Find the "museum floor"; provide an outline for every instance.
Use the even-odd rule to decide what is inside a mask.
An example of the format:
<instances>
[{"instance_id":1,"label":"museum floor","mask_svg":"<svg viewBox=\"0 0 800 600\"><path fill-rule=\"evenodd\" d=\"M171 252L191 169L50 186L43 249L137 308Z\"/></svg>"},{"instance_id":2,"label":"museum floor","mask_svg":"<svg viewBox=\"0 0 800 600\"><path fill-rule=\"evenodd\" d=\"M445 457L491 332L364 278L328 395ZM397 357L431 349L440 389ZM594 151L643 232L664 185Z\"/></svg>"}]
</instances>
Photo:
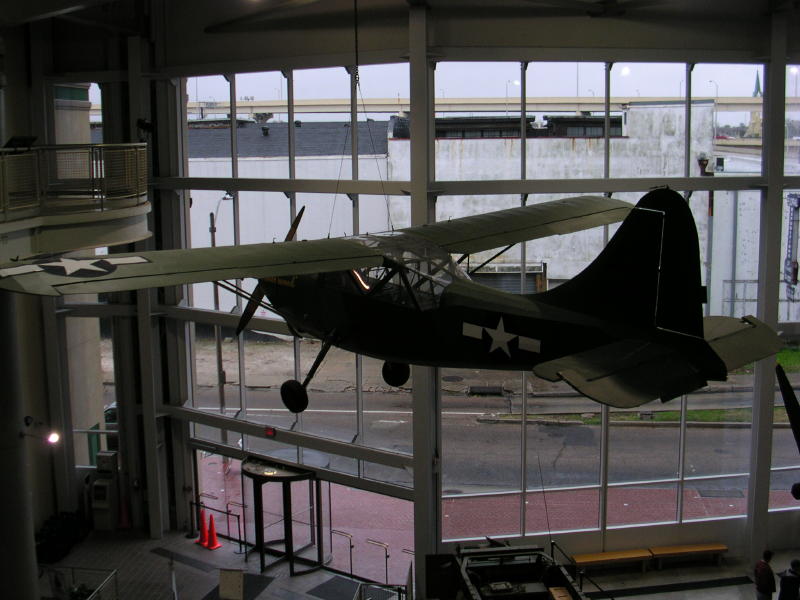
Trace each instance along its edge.
<instances>
[{"instance_id":1,"label":"museum floor","mask_svg":"<svg viewBox=\"0 0 800 600\"><path fill-rule=\"evenodd\" d=\"M180 533L169 533L160 540L151 540L131 534L103 534L96 531L76 547L57 567L71 567L87 569L116 569L118 573L117 587L119 600L149 599L162 600L172 599L170 556L173 560L176 586L179 600L216 600L220 568L241 569L251 575L246 582L245 599L250 600L298 599L319 600L351 599L357 585L348 579L324 570L290 578L286 562L278 564L258 576L258 557L252 554L246 564L236 545L221 539L223 546L212 552L201 547ZM718 567L710 561L685 562L666 565L661 571L651 570L644 575L635 567L596 572L592 577L616 598L627 597L646 599L680 600L686 598L722 599L733 600L754 597L753 586L748 579L750 567L734 557L729 557ZM800 550L777 552L772 564L776 572L786 568L790 560L800 554ZM40 590L43 598L50 598L47 573L42 578ZM592 587L587 584L584 591L589 593Z\"/></svg>"}]
</instances>

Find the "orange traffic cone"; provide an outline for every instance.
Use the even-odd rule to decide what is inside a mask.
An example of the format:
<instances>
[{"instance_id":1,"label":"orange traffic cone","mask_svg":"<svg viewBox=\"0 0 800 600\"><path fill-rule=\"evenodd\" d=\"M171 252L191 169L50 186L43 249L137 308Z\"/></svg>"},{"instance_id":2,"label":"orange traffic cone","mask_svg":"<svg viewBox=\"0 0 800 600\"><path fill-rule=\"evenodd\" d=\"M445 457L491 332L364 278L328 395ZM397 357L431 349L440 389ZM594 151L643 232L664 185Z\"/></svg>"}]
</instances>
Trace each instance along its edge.
<instances>
[{"instance_id":1,"label":"orange traffic cone","mask_svg":"<svg viewBox=\"0 0 800 600\"><path fill-rule=\"evenodd\" d=\"M206 527L205 518L205 514L204 509L200 509L199 521L200 537L194 542L206 547L208 542L208 533Z\"/></svg>"},{"instance_id":2,"label":"orange traffic cone","mask_svg":"<svg viewBox=\"0 0 800 600\"><path fill-rule=\"evenodd\" d=\"M214 550L219 548L223 545L218 542L215 527L214 518L212 513L209 518L208 536L207 543L205 547L210 550Z\"/></svg>"}]
</instances>

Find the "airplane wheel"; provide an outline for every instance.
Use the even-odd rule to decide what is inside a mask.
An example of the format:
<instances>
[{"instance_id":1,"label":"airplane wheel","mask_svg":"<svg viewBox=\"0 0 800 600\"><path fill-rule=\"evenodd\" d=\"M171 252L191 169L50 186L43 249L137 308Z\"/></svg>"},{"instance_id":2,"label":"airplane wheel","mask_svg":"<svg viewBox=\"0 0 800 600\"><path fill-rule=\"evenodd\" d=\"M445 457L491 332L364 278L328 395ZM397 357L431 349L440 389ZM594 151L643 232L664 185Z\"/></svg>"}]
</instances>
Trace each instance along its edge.
<instances>
[{"instance_id":1,"label":"airplane wheel","mask_svg":"<svg viewBox=\"0 0 800 600\"><path fill-rule=\"evenodd\" d=\"M382 368L382 375L385 382L394 387L399 387L405 384L408 380L410 376L410 368L408 364L399 363L385 362Z\"/></svg>"},{"instance_id":2,"label":"airplane wheel","mask_svg":"<svg viewBox=\"0 0 800 600\"><path fill-rule=\"evenodd\" d=\"M308 395L306 390L300 382L296 380L287 380L282 385L280 390L281 398L287 409L294 413L301 413L308 407Z\"/></svg>"}]
</instances>

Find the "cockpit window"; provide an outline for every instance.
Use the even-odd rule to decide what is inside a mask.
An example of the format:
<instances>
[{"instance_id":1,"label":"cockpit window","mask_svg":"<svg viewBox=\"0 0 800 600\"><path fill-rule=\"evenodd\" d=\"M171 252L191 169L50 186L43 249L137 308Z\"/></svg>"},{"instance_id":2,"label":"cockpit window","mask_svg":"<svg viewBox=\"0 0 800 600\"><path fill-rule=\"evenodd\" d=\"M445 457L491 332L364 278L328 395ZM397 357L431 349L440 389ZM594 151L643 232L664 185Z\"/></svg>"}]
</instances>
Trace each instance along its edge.
<instances>
[{"instance_id":1,"label":"cockpit window","mask_svg":"<svg viewBox=\"0 0 800 600\"><path fill-rule=\"evenodd\" d=\"M455 279L469 279L447 252L425 240L405 234L401 237L391 234L357 236L352 239L370 247L376 247L388 258L385 265L366 269L354 270L352 274L357 286L364 292L397 304L411 305L421 310L436 308L441 292Z\"/></svg>"}]
</instances>

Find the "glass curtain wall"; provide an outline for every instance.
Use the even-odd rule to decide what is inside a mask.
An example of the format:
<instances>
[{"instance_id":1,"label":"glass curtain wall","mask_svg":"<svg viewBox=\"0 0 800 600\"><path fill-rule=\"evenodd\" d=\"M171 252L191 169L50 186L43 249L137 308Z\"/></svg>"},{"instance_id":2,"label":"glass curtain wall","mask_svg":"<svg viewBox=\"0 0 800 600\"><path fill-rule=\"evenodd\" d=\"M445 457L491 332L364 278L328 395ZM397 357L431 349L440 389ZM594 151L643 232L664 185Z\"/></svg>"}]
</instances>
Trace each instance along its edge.
<instances>
[{"instance_id":1,"label":"glass curtain wall","mask_svg":"<svg viewBox=\"0 0 800 600\"><path fill-rule=\"evenodd\" d=\"M663 405L610 411L561 387L519 373L447 369L441 370L443 446L443 530L445 539L605 528L742 515L745 509L752 394L746 391L751 375L746 368L732 375L732 394L699 392ZM715 177L760 174L761 65L625 63L462 63L441 62L434 73L436 180ZM298 178L403 180L409 171L407 65L381 65L360 70L368 93L356 88L357 124L345 113L328 118L329 106L344 107L351 94L351 74L343 68L241 76L235 83L240 101L252 105L238 134L237 165L265 178L295 176L301 145L288 149L289 128L296 138L326 125L316 138L341 147L326 154L327 163L308 153ZM332 350L311 385L312 409L299 417L289 414L279 401L278 388L286 378L302 378L320 348L318 342L293 340L279 317L262 310L256 316L274 320L265 332L251 331L241 343L222 330L222 353L212 326L206 346L198 332L194 363L212 365L196 379L215 398L199 405L261 423L398 452L411 454L411 384L389 389L380 376L382 362ZM193 192L192 244L197 246L278 241L302 204L315 216L301 223L299 237L311 239L407 226L408 199L386 195L354 198L336 193ZM756 313L759 194L718 185L718 191L686 193L698 227L702 277L708 289L707 315L739 316ZM616 226L526 243L472 274L479 283L528 293L551 288L573 277L592 261ZM243 89L274 78L274 113L257 133L263 138L273 136L272 124L286 126L286 156L259 151L241 136L259 99ZM266 453L279 452L369 478L409 485L411 473L348 459L273 446L266 439L236 442ZM436 203L436 219L443 220L557 198L568 194L505 195L441 196ZM780 418L776 417L773 508L782 508L788 482L799 468ZM190 106L209 121L214 97L205 87L230 95L230 84L222 78L198 78L189 82ZM797 70L787 69L786 165L788 174L795 165L793 103ZM214 305L213 286L195 286L194 306L236 313L236 301L226 290ZM385 133L386 146L362 148L367 123ZM230 130L217 136L216 161L232 160ZM376 82L399 69L397 89L387 92ZM781 319L795 321L793 300L781 303ZM645 191L614 193L615 197L635 203ZM381 93L397 113L389 115L376 99ZM464 72L486 72L491 80L463 76ZM355 163L352 156L353 132L360 138ZM751 98L747 112L731 99ZM479 265L481 257L471 257L469 267ZM331 79L324 95L318 85ZM210 240L212 213L216 239ZM258 161L274 161L263 170Z\"/></svg>"},{"instance_id":2,"label":"glass curtain wall","mask_svg":"<svg viewBox=\"0 0 800 600\"><path fill-rule=\"evenodd\" d=\"M492 407L488 399L462 401L476 415L463 434L469 444L448 430L447 402L443 416L444 457L443 516L445 539L603 528L740 516L746 512L752 396L752 366L732 372L728 382L661 405L647 405L634 410L607 410L575 395L569 400L553 396L571 391L545 389L535 377L513 392L505 374L474 372L467 375L500 384ZM576 144L562 162L580 165L588 177L623 177L730 176L760 173L760 89L764 68L755 65L621 64L609 68L609 158ZM702 277L710 296L705 314L733 316L756 314L760 195L754 191L722 190L686 193L698 228ZM616 228L607 229L527 243L524 258L509 252L515 261L539 261L548 288L570 279L589 263ZM496 160L498 152L480 148L480 135L446 143L476 146L469 153L441 146L445 103L438 77L457 70L459 63L437 65L437 179L472 179L473 170L458 171L450 156L470 156L479 165L482 151ZM789 482L798 470L797 453L788 446L789 432L778 422L774 451L785 458L773 475L775 507L785 506ZM593 107L592 98L605 95L605 65L579 64L575 70L578 93L564 94ZM485 202L446 198L437 201L437 219L461 216L466 205L477 213L497 209L491 196ZM539 139L528 137L524 171L528 178L557 178L565 176L536 158ZM456 384L470 399L466 374L443 372L443 399ZM601 79L600 87L581 99L580 74ZM752 96L752 110L744 116L729 110L742 105L724 96ZM531 77L532 65L527 69L527 106L532 105L535 86L547 78ZM470 475L457 475L461 456L476 463L469 471L478 487L469 488ZM502 168L511 173L519 161L519 151L509 152ZM791 305L782 300L781 319L795 321ZM644 192L613 194L634 204ZM691 108L687 112L687 72L691 79ZM702 82L714 88L713 95L699 91ZM607 464L601 464L603 443L608 447ZM748 80L756 88L752 95L743 91ZM591 126L592 111L585 111L585 127ZM524 408L527 425L519 443ZM553 116L547 122L570 127ZM792 148L787 132L787 165ZM788 69L787 80L791 84L794 72ZM521 106L516 98L510 110ZM650 77L654 68L662 76Z\"/></svg>"},{"instance_id":3,"label":"glass curtain wall","mask_svg":"<svg viewBox=\"0 0 800 600\"><path fill-rule=\"evenodd\" d=\"M780 394L776 394L774 416L772 466L769 503L770 509L776 510L796 508L797 502L791 494L792 485L800 481L800 459ZM800 296L797 285L798 212L800 208L800 189L788 189L784 194L783 219L783 245L782 249L783 269L781 275L781 292L779 314L781 320L794 322L798 320L796 309L800 303ZM800 175L800 97L798 93L798 83L800 72L798 65L788 65L786 72L786 101L784 155L784 170L787 175ZM787 346L778 356L778 363L782 365L792 385L796 385L797 372L798 338L793 331L787 338Z\"/></svg>"},{"instance_id":4,"label":"glass curtain wall","mask_svg":"<svg viewBox=\"0 0 800 600\"><path fill-rule=\"evenodd\" d=\"M191 247L202 247L283 241L295 214L305 205L306 215L299 225L296 239L314 239L390 230L407 212L407 199L383 195L356 195L339 192L337 182L362 179L377 180L385 187L392 173L402 176L407 159L389 168L386 130L407 99L407 65L379 65L362 69L357 82L345 68L194 78L187 81L190 175L198 177L237 177L337 179L335 193L305 193L270 191L191 191ZM232 285L251 292L257 281L248 279L238 282L193 284L193 307L231 314L228 324L194 322L193 357L195 389L193 407L265 425L410 454L410 385L402 390L383 384L380 361L363 362L359 356L333 348L308 387L312 407L298 416L284 409L278 389L288 378L302 381L321 348L318 340L294 338L281 317L261 306L250 328L237 338L233 328L243 303L231 290ZM251 439L219 428L195 425L195 436L283 459L406 486L411 484L411 474L404 470L284 445L256 437ZM366 102L362 89L388 77L405 77L389 87L388 100ZM351 123L351 104L356 103L356 121ZM325 174L325 164L341 165ZM359 143L354 154L352 141L357 135Z\"/></svg>"}]
</instances>

